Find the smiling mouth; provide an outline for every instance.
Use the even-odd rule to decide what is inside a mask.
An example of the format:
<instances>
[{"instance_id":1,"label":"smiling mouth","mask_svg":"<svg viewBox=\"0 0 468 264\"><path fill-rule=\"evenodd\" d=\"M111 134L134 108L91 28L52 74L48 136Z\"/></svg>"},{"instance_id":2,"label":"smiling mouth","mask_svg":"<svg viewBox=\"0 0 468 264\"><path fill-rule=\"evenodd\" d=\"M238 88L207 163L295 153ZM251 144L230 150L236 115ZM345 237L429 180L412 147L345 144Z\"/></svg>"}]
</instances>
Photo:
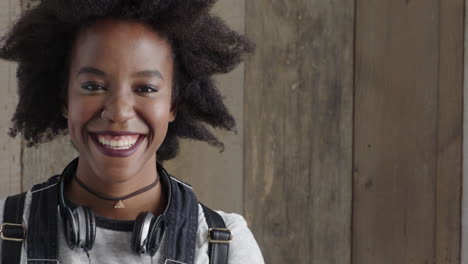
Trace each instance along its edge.
<instances>
[{"instance_id":1,"label":"smiling mouth","mask_svg":"<svg viewBox=\"0 0 468 264\"><path fill-rule=\"evenodd\" d=\"M137 141L139 137L139 135L118 136L102 135L96 135L97 139L103 146L114 149L128 149L132 147Z\"/></svg>"},{"instance_id":2,"label":"smiling mouth","mask_svg":"<svg viewBox=\"0 0 468 264\"><path fill-rule=\"evenodd\" d=\"M146 136L142 134L133 133L117 132L100 132L96 133L90 133L92 139L95 144L100 152L108 156L117 157L127 157L133 154L137 149L140 145L143 140Z\"/></svg>"}]
</instances>

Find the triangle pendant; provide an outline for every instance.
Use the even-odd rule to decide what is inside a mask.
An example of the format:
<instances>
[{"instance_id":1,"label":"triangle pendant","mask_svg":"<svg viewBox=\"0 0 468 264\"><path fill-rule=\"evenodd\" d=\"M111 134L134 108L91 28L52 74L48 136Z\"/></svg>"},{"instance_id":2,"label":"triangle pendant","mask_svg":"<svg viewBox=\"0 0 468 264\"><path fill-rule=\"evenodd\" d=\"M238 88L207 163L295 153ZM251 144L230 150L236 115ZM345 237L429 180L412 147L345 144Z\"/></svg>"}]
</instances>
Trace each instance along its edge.
<instances>
[{"instance_id":1,"label":"triangle pendant","mask_svg":"<svg viewBox=\"0 0 468 264\"><path fill-rule=\"evenodd\" d=\"M119 200L117 204L116 204L114 208L125 208L125 207L121 200Z\"/></svg>"}]
</instances>

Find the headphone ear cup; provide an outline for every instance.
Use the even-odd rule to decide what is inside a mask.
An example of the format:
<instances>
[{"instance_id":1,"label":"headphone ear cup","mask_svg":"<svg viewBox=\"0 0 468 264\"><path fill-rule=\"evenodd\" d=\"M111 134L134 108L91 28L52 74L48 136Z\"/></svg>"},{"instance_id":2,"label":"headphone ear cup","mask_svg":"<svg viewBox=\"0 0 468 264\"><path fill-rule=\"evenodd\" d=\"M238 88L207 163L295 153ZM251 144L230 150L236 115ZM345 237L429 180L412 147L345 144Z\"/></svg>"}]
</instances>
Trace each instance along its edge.
<instances>
[{"instance_id":1,"label":"headphone ear cup","mask_svg":"<svg viewBox=\"0 0 468 264\"><path fill-rule=\"evenodd\" d=\"M147 253L148 236L148 232L151 228L151 223L153 222L154 216L151 212L141 212L137 217L134 223L131 242L131 250L137 254Z\"/></svg>"},{"instance_id":2,"label":"headphone ear cup","mask_svg":"<svg viewBox=\"0 0 468 264\"><path fill-rule=\"evenodd\" d=\"M147 250L149 255L153 257L156 253L160 246L165 229L164 215L161 215L156 218L153 218L148 235L147 244Z\"/></svg>"},{"instance_id":3,"label":"headphone ear cup","mask_svg":"<svg viewBox=\"0 0 468 264\"><path fill-rule=\"evenodd\" d=\"M132 233L131 244L131 248L133 252L138 253L139 253L141 249L141 245L140 241L139 241L141 237L141 233L142 221L144 220L145 214L144 212L143 212L139 214L135 220Z\"/></svg>"},{"instance_id":4,"label":"headphone ear cup","mask_svg":"<svg viewBox=\"0 0 468 264\"><path fill-rule=\"evenodd\" d=\"M85 222L86 228L86 235L85 240L83 244L83 249L87 250L87 251L92 249L95 241L96 229L95 219L95 215L93 211L89 208L88 207L84 207L85 216L86 216Z\"/></svg>"},{"instance_id":5,"label":"headphone ear cup","mask_svg":"<svg viewBox=\"0 0 468 264\"><path fill-rule=\"evenodd\" d=\"M67 207L62 209L61 208L62 219L64 230L65 238L69 248L73 250L76 246L78 246L78 221L75 217L75 215L71 209Z\"/></svg>"}]
</instances>

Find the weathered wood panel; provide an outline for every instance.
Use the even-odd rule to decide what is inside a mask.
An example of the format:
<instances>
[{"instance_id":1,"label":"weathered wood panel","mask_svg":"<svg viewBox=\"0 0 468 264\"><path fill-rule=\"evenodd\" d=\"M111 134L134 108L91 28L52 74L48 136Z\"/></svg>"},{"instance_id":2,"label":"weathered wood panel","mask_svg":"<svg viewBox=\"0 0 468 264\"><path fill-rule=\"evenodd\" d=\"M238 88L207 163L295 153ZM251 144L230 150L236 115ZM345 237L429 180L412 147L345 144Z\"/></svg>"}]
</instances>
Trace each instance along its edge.
<instances>
[{"instance_id":1,"label":"weathered wood panel","mask_svg":"<svg viewBox=\"0 0 468 264\"><path fill-rule=\"evenodd\" d=\"M256 0L246 2L246 33L257 45L256 55L246 63L245 106L245 155L244 214L249 222L253 224L253 231L263 251L266 263L351 263L352 134L354 1L284 1Z\"/></svg>"},{"instance_id":2,"label":"weathered wood panel","mask_svg":"<svg viewBox=\"0 0 468 264\"><path fill-rule=\"evenodd\" d=\"M453 264L460 264L461 205L462 187L462 153L463 99L463 65L464 41L463 37L464 21L464 0L457 0L449 1L439 0L439 66L437 132L437 138L436 205L436 225L435 229L436 257L436 263Z\"/></svg>"},{"instance_id":3,"label":"weathered wood panel","mask_svg":"<svg viewBox=\"0 0 468 264\"><path fill-rule=\"evenodd\" d=\"M461 98L462 12L463 3L459 1L385 1L357 0L356 20L355 117L353 228L353 263L459 263L460 186L461 182L460 168L461 126Z\"/></svg>"},{"instance_id":4,"label":"weathered wood panel","mask_svg":"<svg viewBox=\"0 0 468 264\"><path fill-rule=\"evenodd\" d=\"M228 74L216 76L217 84L225 98L227 106L236 120L238 134L213 131L225 145L225 151L220 154L218 150L211 147L205 143L193 141L182 141L180 154L177 158L166 163L168 170L174 175L192 184L198 198L210 207L230 212L242 213L243 207L243 164L244 94L244 68L243 64ZM215 6L213 11L225 20L231 27L240 32L244 32L244 0L220 0Z\"/></svg>"},{"instance_id":5,"label":"weathered wood panel","mask_svg":"<svg viewBox=\"0 0 468 264\"><path fill-rule=\"evenodd\" d=\"M467 135L468 127L468 51L468 16L465 15L464 25L465 25L464 30L464 90L463 103L464 107L463 118L463 155L462 153L463 161L462 171L463 177L462 192L462 221L461 244L461 263L468 263L468 139ZM465 14L467 14L468 10L468 0L465 3Z\"/></svg>"},{"instance_id":6,"label":"weathered wood panel","mask_svg":"<svg viewBox=\"0 0 468 264\"><path fill-rule=\"evenodd\" d=\"M0 100L0 176L0 199L20 191L21 175L21 149L20 145L21 140L19 137L15 139L10 138L7 134L8 130L11 125L11 118L15 110L17 101L16 78L16 64L0 61L0 81L2 89ZM20 12L20 6L18 1L12 0L2 0L0 3L0 31L3 35Z\"/></svg>"},{"instance_id":7,"label":"weathered wood panel","mask_svg":"<svg viewBox=\"0 0 468 264\"><path fill-rule=\"evenodd\" d=\"M405 2L401 1L361 1L357 3L356 25L355 147L355 171L353 241L353 263L432 263L435 256L434 235L435 192L437 120L438 44L437 30L438 24L438 1Z\"/></svg>"}]
</instances>

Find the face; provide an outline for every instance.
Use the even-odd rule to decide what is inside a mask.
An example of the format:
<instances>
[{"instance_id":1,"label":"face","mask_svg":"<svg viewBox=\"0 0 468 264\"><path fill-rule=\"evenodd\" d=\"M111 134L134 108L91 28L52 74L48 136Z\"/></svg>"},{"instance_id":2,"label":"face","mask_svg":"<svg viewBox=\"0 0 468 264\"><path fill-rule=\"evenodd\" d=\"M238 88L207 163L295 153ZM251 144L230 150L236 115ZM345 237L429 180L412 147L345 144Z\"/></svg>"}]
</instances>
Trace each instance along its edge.
<instances>
[{"instance_id":1,"label":"face","mask_svg":"<svg viewBox=\"0 0 468 264\"><path fill-rule=\"evenodd\" d=\"M80 156L80 163L84 162L90 170L101 177L113 177L120 182L132 177L148 166L155 167L156 152L164 140L169 123L175 119L175 115L171 108L173 58L169 42L148 26L136 22L112 20L102 20L90 26L79 33L71 52L68 80L68 101L64 110L67 116L70 137Z\"/></svg>"}]
</instances>

